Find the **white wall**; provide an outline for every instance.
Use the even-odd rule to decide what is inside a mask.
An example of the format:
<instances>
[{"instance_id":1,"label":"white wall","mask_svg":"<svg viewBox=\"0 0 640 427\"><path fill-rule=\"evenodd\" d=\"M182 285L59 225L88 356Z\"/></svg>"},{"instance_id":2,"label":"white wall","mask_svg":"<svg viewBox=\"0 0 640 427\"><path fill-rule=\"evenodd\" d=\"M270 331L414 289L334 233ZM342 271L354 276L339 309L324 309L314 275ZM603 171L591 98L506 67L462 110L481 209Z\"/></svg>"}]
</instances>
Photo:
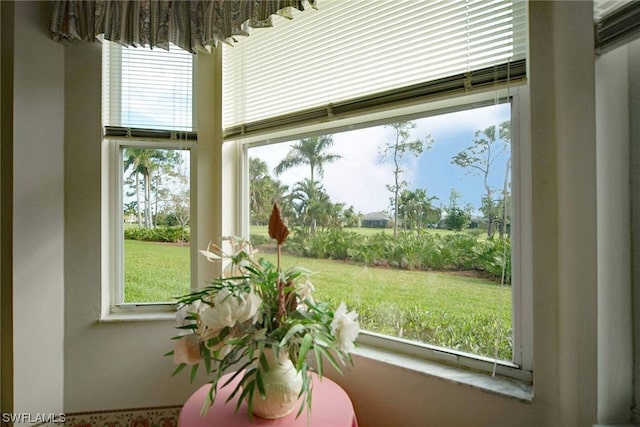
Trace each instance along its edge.
<instances>
[{"instance_id":1,"label":"white wall","mask_svg":"<svg viewBox=\"0 0 640 427\"><path fill-rule=\"evenodd\" d=\"M51 42L47 31L48 15L48 3L32 3L16 2L15 7L14 121L13 194L13 233L14 381L14 411L31 413L58 412L63 408L62 392L64 374L63 357L64 270L63 266L64 218L63 152L64 148L64 74L63 47Z\"/></svg>"},{"instance_id":2,"label":"white wall","mask_svg":"<svg viewBox=\"0 0 640 427\"><path fill-rule=\"evenodd\" d=\"M592 6L590 2L532 2L530 7L531 53L530 67L533 180L534 381L535 397L529 404L359 357L354 368L344 377L337 379L352 397L362 426L434 425L551 426L589 425L596 422L596 235L584 231L596 229L596 162ZM22 274L47 275L35 284L21 276L15 290L21 294L18 307L26 307L34 289L44 294L49 305L39 306L38 322L53 332L47 342L54 359L42 368L61 365L57 350L62 342L59 329L61 268L59 258L45 267L34 263L28 248L44 248L43 237L61 250L60 204L63 199L60 184L60 127L46 127L56 121L49 114L59 115L61 49L64 49L65 118L64 199L65 219L64 238L64 408L67 412L180 404L194 388L184 376L169 378L173 363L161 355L169 349L173 323L168 321L109 324L98 323L101 305L100 225L101 200L100 83L100 45L77 43L67 49L39 38L45 25L31 2L19 5L22 30L41 43L35 58L22 49L20 86L27 97L20 104L21 142L15 166L27 161L40 163L42 169L29 174L24 170L16 171L15 178L33 199L21 199L16 225L24 242L15 252ZM53 197L45 208L35 206L35 192ZM46 402L59 398L62 386L50 389ZM16 377L24 396L24 386L35 386L32 380ZM38 99L46 99L47 103L35 104L32 87L38 87ZM25 340L30 331L17 321ZM45 152L47 161L37 160ZM21 351L29 350L23 341ZM49 61L44 68L41 57ZM54 377L50 386L58 385Z\"/></svg>"},{"instance_id":3,"label":"white wall","mask_svg":"<svg viewBox=\"0 0 640 427\"><path fill-rule=\"evenodd\" d=\"M629 58L630 49L639 50L640 45L637 41L631 46L623 46L599 58L596 62L597 159L598 185L598 341L598 423L603 424L630 423L631 419L630 409L632 405L633 388L632 311L631 275L631 249L630 194L628 185L630 180L630 99L640 94L630 92L629 75L640 71L630 69Z\"/></svg>"},{"instance_id":4,"label":"white wall","mask_svg":"<svg viewBox=\"0 0 640 427\"><path fill-rule=\"evenodd\" d=\"M533 269L534 303L534 384L536 395L557 415L551 419L563 426L590 425L596 420L596 289L597 280L595 118L593 7L591 2L559 2L531 2L530 74L533 175Z\"/></svg>"},{"instance_id":5,"label":"white wall","mask_svg":"<svg viewBox=\"0 0 640 427\"><path fill-rule=\"evenodd\" d=\"M194 389L184 374L171 379L174 366L171 358L162 356L172 348L170 338L175 335L174 321L148 321L120 323L100 323L101 303L101 193L101 121L100 117L101 95L101 44L77 43L65 50L66 133L65 138L65 213L66 217L65 242L65 362L64 407L69 412L149 407L181 404Z\"/></svg>"},{"instance_id":6,"label":"white wall","mask_svg":"<svg viewBox=\"0 0 640 427\"><path fill-rule=\"evenodd\" d=\"M640 241L640 223L633 220L640 211L640 166L640 122L638 118L640 114L640 42L636 41L629 46L629 78L630 98L629 106L630 128L631 158L630 172L632 185L631 210L633 216L630 220L632 224L632 247L636 248ZM640 251L632 249L633 255L632 261L633 265L632 289L633 299L633 331L634 355L640 355ZM640 408L640 357L635 357L634 364L634 408ZM636 412L632 419L636 424L640 424L640 413Z\"/></svg>"}]
</instances>

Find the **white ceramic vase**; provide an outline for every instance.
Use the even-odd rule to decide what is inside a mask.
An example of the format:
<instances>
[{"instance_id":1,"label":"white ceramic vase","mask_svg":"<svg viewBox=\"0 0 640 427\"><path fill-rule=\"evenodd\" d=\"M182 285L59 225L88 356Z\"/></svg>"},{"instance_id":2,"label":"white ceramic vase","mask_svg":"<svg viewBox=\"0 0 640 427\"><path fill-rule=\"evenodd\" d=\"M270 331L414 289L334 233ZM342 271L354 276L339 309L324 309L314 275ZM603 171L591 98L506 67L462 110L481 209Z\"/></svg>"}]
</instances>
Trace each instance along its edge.
<instances>
[{"instance_id":1,"label":"white ceramic vase","mask_svg":"<svg viewBox=\"0 0 640 427\"><path fill-rule=\"evenodd\" d=\"M264 385L266 398L263 399L256 387L254 390L253 405L253 414L262 418L269 419L275 419L287 416L297 407L298 398L303 385L303 380L301 374L297 372L291 360L285 352L280 352L279 357L277 361L273 352L270 348L263 350L269 366L268 373L261 368L262 379Z\"/></svg>"}]
</instances>

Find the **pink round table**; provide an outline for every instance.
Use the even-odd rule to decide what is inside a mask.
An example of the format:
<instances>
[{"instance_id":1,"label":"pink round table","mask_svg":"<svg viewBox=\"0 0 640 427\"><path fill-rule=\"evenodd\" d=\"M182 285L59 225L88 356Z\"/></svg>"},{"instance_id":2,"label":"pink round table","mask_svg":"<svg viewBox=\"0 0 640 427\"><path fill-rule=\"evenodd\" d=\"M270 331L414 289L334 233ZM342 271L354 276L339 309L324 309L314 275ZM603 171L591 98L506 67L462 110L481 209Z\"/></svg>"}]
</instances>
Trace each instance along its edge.
<instances>
[{"instance_id":1,"label":"pink round table","mask_svg":"<svg viewBox=\"0 0 640 427\"><path fill-rule=\"evenodd\" d=\"M296 416L299 406L288 416L274 420L267 420L255 416L249 421L246 400L235 414L237 396L229 402L225 403L240 378L240 375L226 387L218 389L218 394L213 405L203 418L200 414L204 399L210 388L210 384L206 384L197 390L187 401L181 411L178 422L178 427L215 427L233 427L263 425L283 427L357 427L357 421L351 401L345 391L337 384L326 377L319 379L316 374L312 374L313 387L311 415L307 425L307 410L303 411L296 420ZM224 385L224 378L220 383Z\"/></svg>"}]
</instances>

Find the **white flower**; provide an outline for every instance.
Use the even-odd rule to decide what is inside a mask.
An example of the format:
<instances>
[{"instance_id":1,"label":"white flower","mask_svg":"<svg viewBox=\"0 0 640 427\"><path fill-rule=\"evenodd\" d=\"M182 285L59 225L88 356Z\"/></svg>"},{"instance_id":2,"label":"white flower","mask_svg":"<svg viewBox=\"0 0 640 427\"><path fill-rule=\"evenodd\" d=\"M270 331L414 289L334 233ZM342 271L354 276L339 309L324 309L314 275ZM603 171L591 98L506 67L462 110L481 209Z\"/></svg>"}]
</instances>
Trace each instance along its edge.
<instances>
[{"instance_id":1,"label":"white flower","mask_svg":"<svg viewBox=\"0 0 640 427\"><path fill-rule=\"evenodd\" d=\"M259 309L262 303L261 298L253 292L247 293L243 293L236 297L227 289L221 289L214 298L213 302L213 306L204 306L199 313L199 327L198 334L205 340L209 339L217 335L224 327L233 327L238 323L242 323L252 319L254 323L260 315Z\"/></svg>"},{"instance_id":2,"label":"white flower","mask_svg":"<svg viewBox=\"0 0 640 427\"><path fill-rule=\"evenodd\" d=\"M253 292L248 293L243 293L240 297L242 301L239 306L239 311L238 315L237 322L242 323L251 319L253 319L252 323L256 321L259 314L258 311L262 303L262 299L258 295Z\"/></svg>"},{"instance_id":3,"label":"white flower","mask_svg":"<svg viewBox=\"0 0 640 427\"><path fill-rule=\"evenodd\" d=\"M253 249L249 242L232 237L223 237L223 245L231 248L231 252L225 252L221 247L210 242L206 250L200 250L200 253L204 255L210 263L221 262L222 268L226 273L232 275L241 274L240 268L251 265L251 261L253 258L253 254L258 251Z\"/></svg>"},{"instance_id":4,"label":"white flower","mask_svg":"<svg viewBox=\"0 0 640 427\"><path fill-rule=\"evenodd\" d=\"M221 289L214 298L213 306L204 305L199 312L199 329L198 333L204 341L218 334L224 327L231 327L235 325L238 308L238 301L232 296L230 291L226 289Z\"/></svg>"},{"instance_id":5,"label":"white flower","mask_svg":"<svg viewBox=\"0 0 640 427\"><path fill-rule=\"evenodd\" d=\"M176 323L177 327L187 326L194 323L194 321L190 319L187 319L188 315L192 313L197 313L201 302L197 299L194 303L190 304L185 304L181 306L176 312ZM181 330L186 332L186 330Z\"/></svg>"},{"instance_id":6,"label":"white flower","mask_svg":"<svg viewBox=\"0 0 640 427\"><path fill-rule=\"evenodd\" d=\"M200 343L198 338L195 334L191 334L182 337L175 342L173 359L176 364L187 363L185 364L193 365L199 363L202 358L200 351Z\"/></svg>"},{"instance_id":7,"label":"white flower","mask_svg":"<svg viewBox=\"0 0 640 427\"><path fill-rule=\"evenodd\" d=\"M315 290L313 283L308 279L303 283L296 283L296 293L298 294L300 301L308 300L311 304L315 303L312 295Z\"/></svg>"},{"instance_id":8,"label":"white flower","mask_svg":"<svg viewBox=\"0 0 640 427\"><path fill-rule=\"evenodd\" d=\"M357 313L353 311L348 312L345 304L342 301L338 308L334 313L334 317L331 323L331 331L336 338L338 349L345 352L351 352L355 349L354 342L359 333L359 324L357 320Z\"/></svg>"}]
</instances>

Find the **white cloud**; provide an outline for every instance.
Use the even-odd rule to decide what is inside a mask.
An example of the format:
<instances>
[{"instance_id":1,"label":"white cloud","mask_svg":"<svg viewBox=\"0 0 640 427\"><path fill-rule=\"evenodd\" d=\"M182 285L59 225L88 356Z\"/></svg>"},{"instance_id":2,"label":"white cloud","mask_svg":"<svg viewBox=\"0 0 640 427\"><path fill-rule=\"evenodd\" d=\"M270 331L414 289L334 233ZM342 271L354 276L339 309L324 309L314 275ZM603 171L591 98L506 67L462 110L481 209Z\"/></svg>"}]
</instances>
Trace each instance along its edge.
<instances>
[{"instance_id":1,"label":"white cloud","mask_svg":"<svg viewBox=\"0 0 640 427\"><path fill-rule=\"evenodd\" d=\"M424 134L430 134L433 136L438 134L451 132L453 122L457 131L463 131L474 132L481 129L484 129L492 125L497 125L508 118L509 104L500 104L475 109L467 110L441 115L429 117L418 121L418 125L415 132L419 135Z\"/></svg>"},{"instance_id":2,"label":"white cloud","mask_svg":"<svg viewBox=\"0 0 640 427\"><path fill-rule=\"evenodd\" d=\"M345 203L346 207L353 205L357 211L364 213L384 210L388 207L389 194L386 185L392 182L393 176L391 166L379 163L379 156L378 147L383 145L384 137L379 128L368 128L334 135L335 146L333 151L343 157L340 161L325 166L325 173L323 181L324 186L334 202Z\"/></svg>"},{"instance_id":3,"label":"white cloud","mask_svg":"<svg viewBox=\"0 0 640 427\"><path fill-rule=\"evenodd\" d=\"M342 159L324 166L325 172L321 182L334 203L344 203L346 207L353 205L358 212L366 213L388 209L391 195L385 185L393 183L393 166L390 161L381 162L380 148L394 136L393 131L382 126L368 128L333 134L334 145L329 152L341 155ZM417 120L412 138L422 138L429 134L433 135L436 144L446 136L456 132L466 132L471 136L475 131L501 122L508 118L508 106L501 105L459 112ZM252 148L250 154L267 162L271 171L290 150L291 142ZM291 188L297 182L310 177L310 169L306 164L284 172L278 179ZM403 161L405 171L402 178L410 183L418 183L418 159L407 154ZM427 151L425 155L434 155L437 151ZM445 182L454 175L443 177ZM450 155L445 159L448 166L450 159Z\"/></svg>"}]
</instances>

